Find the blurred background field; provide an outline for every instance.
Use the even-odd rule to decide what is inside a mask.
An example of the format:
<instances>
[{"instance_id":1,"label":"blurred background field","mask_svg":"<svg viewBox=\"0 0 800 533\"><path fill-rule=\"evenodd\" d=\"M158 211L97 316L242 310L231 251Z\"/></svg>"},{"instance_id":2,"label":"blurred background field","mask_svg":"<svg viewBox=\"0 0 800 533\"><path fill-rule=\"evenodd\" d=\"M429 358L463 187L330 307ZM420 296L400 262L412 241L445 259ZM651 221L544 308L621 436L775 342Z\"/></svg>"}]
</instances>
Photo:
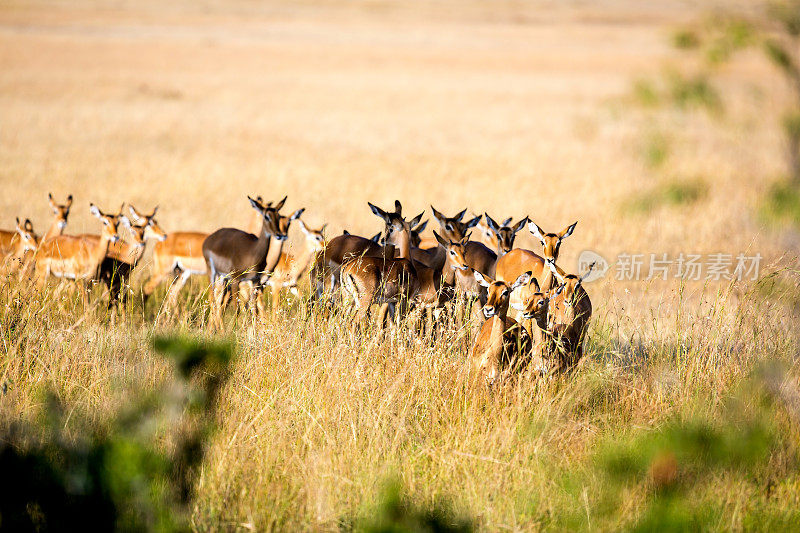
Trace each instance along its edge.
<instances>
[{"instance_id":1,"label":"blurred background field","mask_svg":"<svg viewBox=\"0 0 800 533\"><path fill-rule=\"evenodd\" d=\"M611 261L618 253L761 253L763 274L787 268L764 282L739 284L667 281L616 281L612 275L587 286L596 310L588 360L575 381L549 386L528 383L482 403L463 390L465 340L457 335L436 346L356 344L340 335L339 325L282 317L263 331L242 328L233 334L238 358L216 415L219 428L202 471L191 524L197 529L331 529L353 527L374 510L373 494L393 475L423 508L442 499L483 529L619 529L690 518L718 529L771 529L797 524L797 408L787 408L797 391L797 222L797 194L775 195L787 172L781 113L792 104L791 86L757 50L746 50L719 68L713 78L725 111L696 111L661 105L653 88L699 60L674 46L676 29L722 12L759 17L762 5L752 2L530 1L229 1L7 1L0 6L0 226L11 229L15 216L30 217L41 234L51 222L46 193L76 195L67 233L97 232L88 202L110 210L127 200L143 210L159 204L159 224L167 231L244 227L252 217L246 194L289 198L286 211L305 206L308 223L371 236L382 227L365 202L386 206L399 198L410 216L432 205L449 215L466 207L499 218L528 216L549 232L579 220L578 228L562 248L560 265L574 271L580 251L593 249ZM0 370L9 392L0 397L0 423L37 418L43 385L98 425L126 402L120 390L163 383L168 371L145 344L155 326L132 318L111 329L102 314L85 319L73 308L24 291L5 291L3 312L5 364ZM730 452L731 460L695 466L709 441ZM675 483L668 458L650 441L660 438L688 471ZM787 387L764 378L764 359L782 360ZM775 217L771 198L788 206L789 217ZM532 236L523 230L517 245L538 250ZM737 418L737 401L756 407ZM755 428L745 440L730 427ZM703 92L682 92L690 106ZM664 463L667 490L658 489ZM620 498L602 496L607 486Z\"/></svg>"}]
</instances>

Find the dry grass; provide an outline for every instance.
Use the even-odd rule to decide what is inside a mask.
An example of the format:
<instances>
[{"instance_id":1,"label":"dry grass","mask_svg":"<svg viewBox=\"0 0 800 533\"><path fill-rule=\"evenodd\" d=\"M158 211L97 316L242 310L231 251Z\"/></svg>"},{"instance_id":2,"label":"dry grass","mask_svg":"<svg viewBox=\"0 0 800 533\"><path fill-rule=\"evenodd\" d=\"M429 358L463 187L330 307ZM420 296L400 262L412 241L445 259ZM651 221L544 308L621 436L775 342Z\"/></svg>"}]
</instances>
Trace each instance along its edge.
<instances>
[{"instance_id":1,"label":"dry grass","mask_svg":"<svg viewBox=\"0 0 800 533\"><path fill-rule=\"evenodd\" d=\"M633 79L670 57L666 38L672 25L695 15L677 1L654 8L620 0L601 7L544 2L529 4L435 3L364 2L355 4L174 3L168 10L152 3L7 3L0 10L0 170L2 225L9 228L15 216L30 216L41 233L49 222L46 193L77 195L68 232L97 231L86 209L90 200L108 209L126 200L145 208L159 203L163 229L211 230L224 225L244 226L251 216L244 194L289 195L289 209L305 205L308 222L371 235L380 227L365 201L388 205L398 197L413 214L431 204L448 213L467 207L499 217L529 215L546 230L581 221L563 249L561 264L573 269L579 252L591 248L610 258L620 252L759 252L777 269L797 237L757 226L753 209L782 165L776 118L781 95L754 104L742 94L776 84L767 66L746 57L726 71L724 89L738 110L720 124L704 118L683 118L672 135L668 174L703 177L708 192L689 206L663 206L646 215L622 215L619 208L636 192L650 190L659 180L638 157L645 139L638 115L624 104ZM194 519L196 529L332 529L355 522L374 505L374 495L387 476L398 476L418 502L446 498L485 529L630 528L646 502L646 489L636 486L610 522L594 515L599 481L591 476L592 449L598 444L685 414L702 402L709 414L764 359L796 360L797 274L783 272L779 290L766 294L753 284L679 286L676 282L596 282L588 288L597 308L588 358L575 378L547 384L528 378L488 398L467 389L465 356L470 336L453 326L436 343L418 342L409 330L381 344L348 336L341 320L302 315L294 307L264 328L231 323L239 359L219 412L220 427L201 475ZM101 304L87 311L74 298L5 284L2 294L3 349L0 379L9 389L0 399L0 425L38 414L41 387L52 386L68 404L101 420L124 401L124 390L163 381L167 368L145 347L158 309L135 306L111 327ZM763 497L733 478L702 494L722 508L719 529L742 529L747 506ZM205 319L199 282L171 327L202 334ZM796 504L798 479L776 466L783 506ZM587 473L587 503L565 488L567 472ZM534 247L530 235L520 235L519 246ZM791 441L798 427L787 422Z\"/></svg>"}]
</instances>

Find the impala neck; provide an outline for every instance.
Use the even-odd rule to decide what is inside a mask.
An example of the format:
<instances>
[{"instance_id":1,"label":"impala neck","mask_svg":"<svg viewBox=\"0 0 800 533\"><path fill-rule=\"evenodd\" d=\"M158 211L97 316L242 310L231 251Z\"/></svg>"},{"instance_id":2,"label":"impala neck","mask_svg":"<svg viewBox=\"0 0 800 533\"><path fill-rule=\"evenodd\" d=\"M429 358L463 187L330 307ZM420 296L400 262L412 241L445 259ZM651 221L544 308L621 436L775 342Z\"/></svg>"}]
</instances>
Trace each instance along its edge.
<instances>
[{"instance_id":1,"label":"impala neck","mask_svg":"<svg viewBox=\"0 0 800 533\"><path fill-rule=\"evenodd\" d=\"M94 268L95 272L99 269L100 265L105 257L106 257L111 239L104 231L100 236L100 238L95 247L95 248L90 256L90 261Z\"/></svg>"},{"instance_id":2,"label":"impala neck","mask_svg":"<svg viewBox=\"0 0 800 533\"><path fill-rule=\"evenodd\" d=\"M265 272L273 272L281 258L283 245L285 241L278 241L275 239L270 237L266 257Z\"/></svg>"},{"instance_id":3,"label":"impala neck","mask_svg":"<svg viewBox=\"0 0 800 533\"><path fill-rule=\"evenodd\" d=\"M291 281L296 284L308 269L311 263L313 258L317 255L313 246L306 245L302 258L296 256L294 270Z\"/></svg>"},{"instance_id":4,"label":"impala neck","mask_svg":"<svg viewBox=\"0 0 800 533\"><path fill-rule=\"evenodd\" d=\"M270 247L270 242L273 240L269 232L266 219L265 220L262 215L262 225L260 233L258 235L258 239L253 249L254 257L261 259L255 262L260 265L261 261L266 261Z\"/></svg>"},{"instance_id":5,"label":"impala neck","mask_svg":"<svg viewBox=\"0 0 800 533\"><path fill-rule=\"evenodd\" d=\"M397 250L397 257L400 259L410 259L410 249L411 247L410 232L408 228L404 228L404 229L398 236L395 243Z\"/></svg>"},{"instance_id":6,"label":"impala neck","mask_svg":"<svg viewBox=\"0 0 800 533\"><path fill-rule=\"evenodd\" d=\"M505 326L505 319L497 314L492 320L490 335L490 343L492 351L499 354L502 351Z\"/></svg>"},{"instance_id":7,"label":"impala neck","mask_svg":"<svg viewBox=\"0 0 800 533\"><path fill-rule=\"evenodd\" d=\"M45 234L42 238L42 241L49 239L62 234L63 232L59 225L59 220L55 220L51 225Z\"/></svg>"}]
</instances>

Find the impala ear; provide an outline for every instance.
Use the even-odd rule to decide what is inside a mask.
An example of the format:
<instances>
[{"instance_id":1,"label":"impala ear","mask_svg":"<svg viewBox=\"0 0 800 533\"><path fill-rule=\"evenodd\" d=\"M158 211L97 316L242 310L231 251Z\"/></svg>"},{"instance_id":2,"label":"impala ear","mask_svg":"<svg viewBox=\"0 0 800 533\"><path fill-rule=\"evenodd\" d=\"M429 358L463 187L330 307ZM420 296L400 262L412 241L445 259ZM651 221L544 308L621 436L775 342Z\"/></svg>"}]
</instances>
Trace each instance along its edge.
<instances>
[{"instance_id":1,"label":"impala ear","mask_svg":"<svg viewBox=\"0 0 800 533\"><path fill-rule=\"evenodd\" d=\"M95 204L91 203L90 204L90 213L94 216L100 218L104 217L103 216L103 215L99 209Z\"/></svg>"},{"instance_id":2,"label":"impala ear","mask_svg":"<svg viewBox=\"0 0 800 533\"><path fill-rule=\"evenodd\" d=\"M513 228L513 232L516 234L518 232L525 226L528 221L527 217L525 217L517 223L517 225ZM510 218L509 221L510 223Z\"/></svg>"},{"instance_id":3,"label":"impala ear","mask_svg":"<svg viewBox=\"0 0 800 533\"><path fill-rule=\"evenodd\" d=\"M381 238L382 234L381 232L378 232L370 238L370 240L376 243L380 243Z\"/></svg>"},{"instance_id":4,"label":"impala ear","mask_svg":"<svg viewBox=\"0 0 800 533\"><path fill-rule=\"evenodd\" d=\"M299 218L298 217L297 222L302 232L307 235L309 234L309 231L306 226L303 220Z\"/></svg>"},{"instance_id":5,"label":"impala ear","mask_svg":"<svg viewBox=\"0 0 800 533\"><path fill-rule=\"evenodd\" d=\"M159 208L158 204L157 206L154 207L151 213L148 218L150 218L152 219L156 214Z\"/></svg>"},{"instance_id":6,"label":"impala ear","mask_svg":"<svg viewBox=\"0 0 800 533\"><path fill-rule=\"evenodd\" d=\"M458 221L461 222L462 218L463 218L467 211L467 208L464 208L463 210L456 214L454 218Z\"/></svg>"},{"instance_id":7,"label":"impala ear","mask_svg":"<svg viewBox=\"0 0 800 533\"><path fill-rule=\"evenodd\" d=\"M420 221L424 215L424 211L409 221L409 227L413 228L414 226L418 225Z\"/></svg>"},{"instance_id":8,"label":"impala ear","mask_svg":"<svg viewBox=\"0 0 800 533\"><path fill-rule=\"evenodd\" d=\"M25 219L24 228L25 230L31 233L33 233L33 227L32 223L29 218L28 220L27 218Z\"/></svg>"},{"instance_id":9,"label":"impala ear","mask_svg":"<svg viewBox=\"0 0 800 533\"><path fill-rule=\"evenodd\" d=\"M328 224L327 222L323 224L320 229L321 232L325 230L327 228Z\"/></svg>"},{"instance_id":10,"label":"impala ear","mask_svg":"<svg viewBox=\"0 0 800 533\"><path fill-rule=\"evenodd\" d=\"M525 284L529 281L532 275L532 271L527 271L519 276L514 282L511 286L512 291Z\"/></svg>"},{"instance_id":11,"label":"impala ear","mask_svg":"<svg viewBox=\"0 0 800 533\"><path fill-rule=\"evenodd\" d=\"M262 204L259 200L251 198L249 195L247 197L252 207L260 211L263 211L263 206Z\"/></svg>"},{"instance_id":12,"label":"impala ear","mask_svg":"<svg viewBox=\"0 0 800 533\"><path fill-rule=\"evenodd\" d=\"M343 229L343 231L342 235L348 236L351 235L349 231L347 229Z\"/></svg>"},{"instance_id":13,"label":"impala ear","mask_svg":"<svg viewBox=\"0 0 800 533\"><path fill-rule=\"evenodd\" d=\"M479 271L475 270L473 270L473 275L475 280L482 286L488 288L491 284L491 280L484 277Z\"/></svg>"},{"instance_id":14,"label":"impala ear","mask_svg":"<svg viewBox=\"0 0 800 533\"><path fill-rule=\"evenodd\" d=\"M541 292L540 284L539 284L538 280L534 277L532 277L530 281L530 282L535 288L534 292Z\"/></svg>"},{"instance_id":15,"label":"impala ear","mask_svg":"<svg viewBox=\"0 0 800 533\"><path fill-rule=\"evenodd\" d=\"M441 223L446 217L434 207L431 205L430 207L435 218Z\"/></svg>"},{"instance_id":16,"label":"impala ear","mask_svg":"<svg viewBox=\"0 0 800 533\"><path fill-rule=\"evenodd\" d=\"M512 221L512 218L514 217L509 217L503 221L501 226L504 227L508 226Z\"/></svg>"},{"instance_id":17,"label":"impala ear","mask_svg":"<svg viewBox=\"0 0 800 533\"><path fill-rule=\"evenodd\" d=\"M487 214L489 213L484 213L484 217L490 229L496 233L499 231L499 227L495 221Z\"/></svg>"},{"instance_id":18,"label":"impala ear","mask_svg":"<svg viewBox=\"0 0 800 533\"><path fill-rule=\"evenodd\" d=\"M559 295L563 291L566 286L566 283L561 283L557 289L556 290L553 296L555 297Z\"/></svg>"},{"instance_id":19,"label":"impala ear","mask_svg":"<svg viewBox=\"0 0 800 533\"><path fill-rule=\"evenodd\" d=\"M562 274L560 274L554 262L547 261L546 263L548 267L551 271L554 276L558 281L559 283L563 283L565 278Z\"/></svg>"},{"instance_id":20,"label":"impala ear","mask_svg":"<svg viewBox=\"0 0 800 533\"><path fill-rule=\"evenodd\" d=\"M570 236L573 232L578 222L576 220L576 222L567 227L566 229L561 231L558 235L560 240Z\"/></svg>"},{"instance_id":21,"label":"impala ear","mask_svg":"<svg viewBox=\"0 0 800 533\"><path fill-rule=\"evenodd\" d=\"M478 215L466 223L465 224L465 229L471 228L475 226L479 223L481 219L481 215Z\"/></svg>"},{"instance_id":22,"label":"impala ear","mask_svg":"<svg viewBox=\"0 0 800 533\"><path fill-rule=\"evenodd\" d=\"M276 211L280 211L284 205L288 197L289 196L284 196L284 198L277 203L274 207L274 208Z\"/></svg>"},{"instance_id":23,"label":"impala ear","mask_svg":"<svg viewBox=\"0 0 800 533\"><path fill-rule=\"evenodd\" d=\"M528 221L528 227L529 231L544 245L544 233L539 226L532 221Z\"/></svg>"},{"instance_id":24,"label":"impala ear","mask_svg":"<svg viewBox=\"0 0 800 533\"><path fill-rule=\"evenodd\" d=\"M422 223L418 225L417 226L414 230L416 233L420 233L426 229L428 222L428 220L427 220Z\"/></svg>"},{"instance_id":25,"label":"impala ear","mask_svg":"<svg viewBox=\"0 0 800 533\"><path fill-rule=\"evenodd\" d=\"M449 242L444 239L435 231L433 231L434 236L438 243L446 248L448 246Z\"/></svg>"},{"instance_id":26,"label":"impala ear","mask_svg":"<svg viewBox=\"0 0 800 533\"><path fill-rule=\"evenodd\" d=\"M141 215L132 205L128 204L128 209L134 222L138 224L142 222L143 221L145 217L142 217Z\"/></svg>"},{"instance_id":27,"label":"impala ear","mask_svg":"<svg viewBox=\"0 0 800 533\"><path fill-rule=\"evenodd\" d=\"M589 266L587 271L579 278L578 285L580 285L584 280L584 279L588 277L595 266L597 261L593 261Z\"/></svg>"},{"instance_id":28,"label":"impala ear","mask_svg":"<svg viewBox=\"0 0 800 533\"><path fill-rule=\"evenodd\" d=\"M471 236L471 232L470 232L466 234L464 238L460 241L462 245L466 245L468 243Z\"/></svg>"},{"instance_id":29,"label":"impala ear","mask_svg":"<svg viewBox=\"0 0 800 533\"><path fill-rule=\"evenodd\" d=\"M119 222L125 227L129 229L131 228L131 223L129 219L124 215L120 215L119 218Z\"/></svg>"},{"instance_id":30,"label":"impala ear","mask_svg":"<svg viewBox=\"0 0 800 533\"><path fill-rule=\"evenodd\" d=\"M67 198L66 204L68 208L69 207L72 205L73 201L73 196L71 193Z\"/></svg>"},{"instance_id":31,"label":"impala ear","mask_svg":"<svg viewBox=\"0 0 800 533\"><path fill-rule=\"evenodd\" d=\"M394 204L395 208L395 214L400 215L402 214L402 206L399 200L395 200Z\"/></svg>"},{"instance_id":32,"label":"impala ear","mask_svg":"<svg viewBox=\"0 0 800 533\"><path fill-rule=\"evenodd\" d=\"M372 203L368 202L368 204L371 210L375 215L380 217L381 218L385 221L389 220L388 219L388 214L380 208Z\"/></svg>"},{"instance_id":33,"label":"impala ear","mask_svg":"<svg viewBox=\"0 0 800 533\"><path fill-rule=\"evenodd\" d=\"M305 210L305 208L301 208L294 212L290 217L290 221L296 220L297 219L302 215Z\"/></svg>"}]
</instances>

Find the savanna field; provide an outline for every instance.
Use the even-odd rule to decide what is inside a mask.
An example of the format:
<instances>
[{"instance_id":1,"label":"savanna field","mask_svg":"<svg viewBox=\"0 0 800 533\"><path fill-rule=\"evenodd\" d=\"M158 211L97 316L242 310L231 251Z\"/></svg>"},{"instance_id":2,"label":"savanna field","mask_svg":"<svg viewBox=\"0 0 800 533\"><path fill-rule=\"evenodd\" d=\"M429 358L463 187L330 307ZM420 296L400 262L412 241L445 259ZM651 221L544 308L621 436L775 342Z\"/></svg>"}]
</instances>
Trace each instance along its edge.
<instances>
[{"instance_id":1,"label":"savanna field","mask_svg":"<svg viewBox=\"0 0 800 533\"><path fill-rule=\"evenodd\" d=\"M242 531L629 530L796 531L800 524L800 372L798 365L800 201L776 193L788 172L781 115L793 103L791 86L754 46L714 69L712 97L698 84L679 91L676 73L700 69L697 55L672 45L676 29L732 12L758 17L756 4L732 2L515 2L450 1L192 2L9 1L0 5L0 227L13 231L16 217L29 218L40 237L54 220L47 193L59 201L75 196L64 234L100 233L88 203L115 214L124 201L147 213L157 205L158 225L167 233L249 227L255 214L247 195L275 202L288 195L284 216L305 207L301 220L332 238L344 231L369 237L385 227L366 202L389 209L398 198L408 219L425 209L426 240L441 232L430 206L449 216L467 208L466 220L486 212L496 220L528 218L550 233L579 223L562 245L557 264L568 273L583 273L580 253L590 249L610 263L604 276L584 283L593 308L583 357L573 372L546 379L526 370L488 388L473 385L468 357L481 323L447 312L433 335L405 322L382 335L370 327L358 333L343 308L326 314L308 305L309 281L300 282L298 298L286 293L263 322L229 308L222 333L210 328L207 277L193 276L171 310L164 305L168 283L142 302L154 247L150 242L134 272L125 308L109 310L102 284L84 301L68 280L35 285L29 271L3 273L0 290L0 454L38 449L60 466L69 463L46 443L79 450L114 437L121 423L138 444L149 419L147 448L169 457L196 428L200 443L174 523L161 514L131 511L163 497L172 476L120 444L104 448L132 485L110 473L112 500L138 494L115 526L138 523L148 530ZM182 342L232 353L228 368L194 375L162 355L192 353ZM729 255L731 275L738 256L761 257L756 273L707 277L714 254ZM677 257L700 254L703 271L695 280L680 276ZM25 512L40 529L58 529L43 504L29 503ZM284 251L303 252L304 235L293 221ZM514 245L539 252L542 246L525 226ZM670 262L664 279L651 273L651 254ZM623 258L641 254L641 272L626 271ZM159 470L163 478L136 477L136 464ZM0 500L11 496L18 477L5 480ZM0 530L10 527L8 508L0 507ZM665 86L682 106L656 96Z\"/></svg>"}]
</instances>

